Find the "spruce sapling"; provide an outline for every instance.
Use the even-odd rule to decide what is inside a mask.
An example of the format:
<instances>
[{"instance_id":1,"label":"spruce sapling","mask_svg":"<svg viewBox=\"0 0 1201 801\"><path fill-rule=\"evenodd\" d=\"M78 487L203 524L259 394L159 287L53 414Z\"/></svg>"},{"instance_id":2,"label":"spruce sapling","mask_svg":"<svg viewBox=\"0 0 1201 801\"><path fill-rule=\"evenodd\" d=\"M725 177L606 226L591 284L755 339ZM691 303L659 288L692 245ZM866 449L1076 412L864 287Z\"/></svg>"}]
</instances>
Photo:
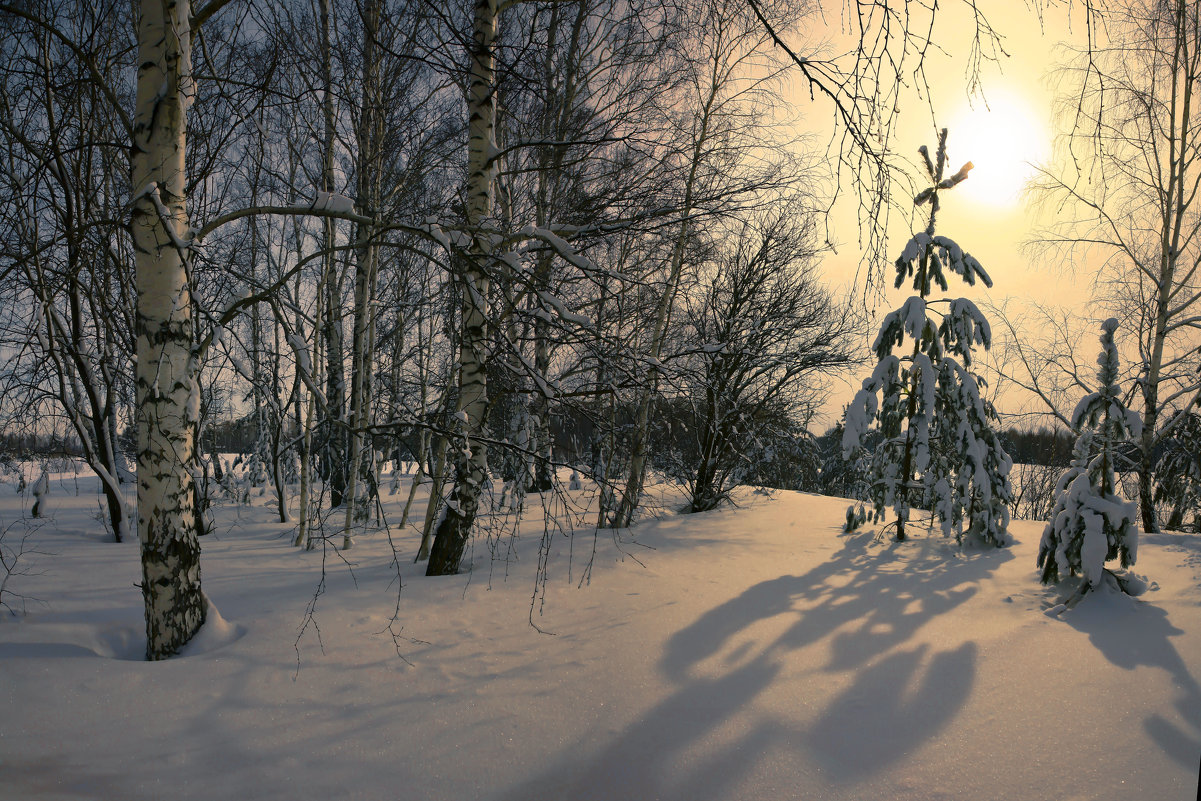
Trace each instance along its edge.
<instances>
[{"instance_id":1,"label":"spruce sapling","mask_svg":"<svg viewBox=\"0 0 1201 801\"><path fill-rule=\"evenodd\" d=\"M952 240L934 233L941 192L967 179L970 162L945 179L947 130L940 131L935 163L924 146L920 150L932 185L914 198L915 206L930 205L927 229L912 236L896 263L896 288L910 278L917 294L886 316L872 348L880 361L848 409L843 440L844 459L860 447L874 420L881 435L872 455L867 496L874 506L874 520L882 520L888 507L894 509L897 541L904 541L912 505L932 511L945 535L997 547L1007 545L1008 503L1012 494L1008 477L1012 464L992 427L997 414L978 389L984 382L971 371L973 345L991 346L990 324L973 302L965 298L929 300L934 284L947 291L946 271L955 273L970 286L978 279L991 288L992 282L980 263ZM907 338L913 343L908 353L896 354Z\"/></svg>"},{"instance_id":2,"label":"spruce sapling","mask_svg":"<svg viewBox=\"0 0 1201 801\"><path fill-rule=\"evenodd\" d=\"M1037 561L1043 584L1053 584L1068 576L1081 576L1076 592L1066 600L1066 607L1072 607L1089 591L1100 587L1106 574L1105 562L1118 558L1123 569L1135 563L1137 554L1136 505L1118 495L1115 468L1118 448L1122 443L1139 436L1142 426L1141 417L1123 405L1118 384L1119 362L1114 336L1119 321L1110 317L1102 325L1102 350L1098 358L1100 390L1084 397L1073 412L1071 422L1078 435L1072 466L1057 483L1055 507L1042 535ZM1142 584L1114 576L1118 587L1131 594Z\"/></svg>"}]
</instances>

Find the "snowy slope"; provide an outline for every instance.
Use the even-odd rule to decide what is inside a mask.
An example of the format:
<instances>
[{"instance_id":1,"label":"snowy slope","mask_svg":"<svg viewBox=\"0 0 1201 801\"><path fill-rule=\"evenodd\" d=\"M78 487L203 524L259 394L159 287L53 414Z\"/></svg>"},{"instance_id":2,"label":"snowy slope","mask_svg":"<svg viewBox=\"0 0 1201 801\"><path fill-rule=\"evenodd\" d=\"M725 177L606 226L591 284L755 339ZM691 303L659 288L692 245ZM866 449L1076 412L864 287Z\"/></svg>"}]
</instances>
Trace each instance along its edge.
<instances>
[{"instance_id":1,"label":"snowy slope","mask_svg":"<svg viewBox=\"0 0 1201 801\"><path fill-rule=\"evenodd\" d=\"M8 589L45 600L0 623L0 799L491 799L513 801L548 799L1090 799L1193 799L1201 751L1201 537L1145 534L1138 569L1159 585L1140 600L1094 594L1060 620L1042 614L1057 594L1037 584L1034 562L1041 524L1017 522L1012 549L962 555L936 534L901 545L872 542L872 532L840 535L845 501L788 493L740 496L740 508L647 521L621 546L602 531L590 583L576 588L595 539L588 527L555 539L544 600L534 598L542 515L535 510L521 540L494 542L506 562L492 561L486 541L476 543L473 575L427 580L411 562L416 537L394 532L402 584L396 641L385 631L398 601L391 552L381 532L359 536L351 553L297 552L265 506L218 508L216 535L204 541L204 587L221 616L183 658L155 664L138 661L143 650L137 545L104 543L94 494L54 485L54 520L34 534L33 575L13 578ZM17 519L24 503L10 485L0 486L0 529ZM296 640L322 576L327 579L311 626ZM386 505L396 520L403 491Z\"/></svg>"}]
</instances>

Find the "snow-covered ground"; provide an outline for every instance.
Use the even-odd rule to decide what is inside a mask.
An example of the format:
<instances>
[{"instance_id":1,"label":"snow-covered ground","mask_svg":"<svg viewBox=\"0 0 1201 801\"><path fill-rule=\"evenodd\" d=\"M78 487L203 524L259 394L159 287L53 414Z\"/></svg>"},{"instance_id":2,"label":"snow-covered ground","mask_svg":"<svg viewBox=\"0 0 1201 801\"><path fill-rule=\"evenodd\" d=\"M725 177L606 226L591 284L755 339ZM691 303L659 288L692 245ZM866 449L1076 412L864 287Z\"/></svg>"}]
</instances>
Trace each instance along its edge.
<instances>
[{"instance_id":1,"label":"snow-covered ground","mask_svg":"<svg viewBox=\"0 0 1201 801\"><path fill-rule=\"evenodd\" d=\"M361 534L351 552L299 552L264 502L216 509L216 533L203 544L203 587L218 611L186 656L161 663L139 662L143 649L137 545L106 543L94 486L87 477L52 483L52 516L29 539L28 574L12 577L6 589L32 598L24 616L0 619L0 799L449 799L541 800L894 799L1118 799L1195 799L1201 746L1201 536L1144 534L1137 569L1158 585L1140 599L1095 594L1059 619L1044 614L1058 593L1037 584L1034 561L1041 524L1016 522L1014 548L963 555L936 534L907 543L873 542L873 531L840 535L846 502L791 493L739 495L740 508L644 521L621 544L580 524L573 539L555 535L543 599L535 582L543 529L541 511L534 509L519 541L476 542L472 575L430 579L413 564L414 532L392 533L403 583L398 600L391 549L383 533ZM0 484L0 528L13 546L31 502ZM325 568L313 624L299 633ZM385 499L388 515L397 520L404 491ZM578 586L595 541L597 550L590 581Z\"/></svg>"}]
</instances>

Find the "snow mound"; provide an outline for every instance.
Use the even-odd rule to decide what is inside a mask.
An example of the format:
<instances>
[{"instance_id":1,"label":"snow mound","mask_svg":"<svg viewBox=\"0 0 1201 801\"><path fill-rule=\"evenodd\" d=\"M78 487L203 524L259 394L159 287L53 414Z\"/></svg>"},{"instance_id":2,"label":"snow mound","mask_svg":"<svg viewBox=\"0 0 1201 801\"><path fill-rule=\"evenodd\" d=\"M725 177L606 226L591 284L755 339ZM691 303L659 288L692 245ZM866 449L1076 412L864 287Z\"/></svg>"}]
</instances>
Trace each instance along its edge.
<instances>
[{"instance_id":1,"label":"snow mound","mask_svg":"<svg viewBox=\"0 0 1201 801\"><path fill-rule=\"evenodd\" d=\"M225 620L210 600L206 598L206 621L197 633L180 652L179 657L191 657L207 654L230 645L243 637L247 631L244 626Z\"/></svg>"},{"instance_id":2,"label":"snow mound","mask_svg":"<svg viewBox=\"0 0 1201 801\"><path fill-rule=\"evenodd\" d=\"M96 627L93 631L90 649L96 656L103 658L130 661L140 661L145 659L146 647L146 639L144 628L139 625L110 624Z\"/></svg>"}]
</instances>

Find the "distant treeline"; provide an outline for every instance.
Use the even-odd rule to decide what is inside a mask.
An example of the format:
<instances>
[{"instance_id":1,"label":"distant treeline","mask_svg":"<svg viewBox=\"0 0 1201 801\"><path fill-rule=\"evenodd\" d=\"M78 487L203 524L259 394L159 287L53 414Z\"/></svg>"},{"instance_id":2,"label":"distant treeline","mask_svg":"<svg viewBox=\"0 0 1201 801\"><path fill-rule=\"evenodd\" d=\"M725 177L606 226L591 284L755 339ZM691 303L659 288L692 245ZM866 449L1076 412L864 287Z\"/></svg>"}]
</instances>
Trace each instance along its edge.
<instances>
[{"instance_id":1,"label":"distant treeline","mask_svg":"<svg viewBox=\"0 0 1201 801\"><path fill-rule=\"evenodd\" d=\"M1015 463L1066 467L1071 461L1074 437L1070 430L1043 428L1028 430L1009 428L1002 434L1004 446ZM0 453L10 458L45 456L82 456L82 450L76 438L59 434L0 433ZM254 415L248 415L237 420L213 422L206 426L202 437L204 452L248 453L253 450L257 437ZM581 444L589 439L587 421L554 419L558 453L578 457L583 456ZM132 437L121 436L121 444L128 453L132 448ZM839 437L841 433L832 431L817 439L819 443ZM660 446L669 444L661 441Z\"/></svg>"},{"instance_id":2,"label":"distant treeline","mask_svg":"<svg viewBox=\"0 0 1201 801\"><path fill-rule=\"evenodd\" d=\"M4 433L0 433L0 458L17 459L32 457L70 456L75 457L82 456L82 448L77 438L57 434Z\"/></svg>"},{"instance_id":3,"label":"distant treeline","mask_svg":"<svg viewBox=\"0 0 1201 801\"><path fill-rule=\"evenodd\" d=\"M1032 464L1065 467L1070 464L1076 435L1065 429L1054 429L1043 427L1038 429L1024 430L1009 428L1002 434L1002 443L1015 464Z\"/></svg>"}]
</instances>

